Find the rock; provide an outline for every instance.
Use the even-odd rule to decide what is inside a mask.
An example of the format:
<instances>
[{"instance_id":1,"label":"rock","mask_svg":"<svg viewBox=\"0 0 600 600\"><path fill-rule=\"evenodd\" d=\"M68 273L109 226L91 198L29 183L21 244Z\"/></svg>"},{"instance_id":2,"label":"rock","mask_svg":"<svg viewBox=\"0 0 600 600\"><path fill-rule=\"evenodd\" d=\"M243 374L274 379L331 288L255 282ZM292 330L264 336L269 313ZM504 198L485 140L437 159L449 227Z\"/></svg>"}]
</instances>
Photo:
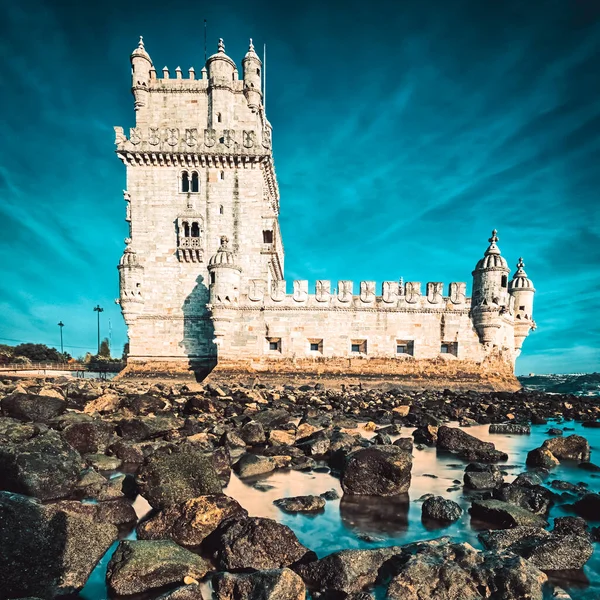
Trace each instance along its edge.
<instances>
[{"instance_id":1,"label":"rock","mask_svg":"<svg viewBox=\"0 0 600 600\"><path fill-rule=\"evenodd\" d=\"M489 434L509 434L528 435L531 433L530 426L514 423L504 423L500 424L491 424L489 427Z\"/></svg>"},{"instance_id":2,"label":"rock","mask_svg":"<svg viewBox=\"0 0 600 600\"><path fill-rule=\"evenodd\" d=\"M305 600L306 590L304 583L298 575L288 568L265 570L242 574L220 573L212 579L215 600Z\"/></svg>"},{"instance_id":3,"label":"rock","mask_svg":"<svg viewBox=\"0 0 600 600\"><path fill-rule=\"evenodd\" d=\"M418 427L414 430L412 434L415 444L422 444L430 446L436 445L438 436L438 427L427 425L422 427Z\"/></svg>"},{"instance_id":4,"label":"rock","mask_svg":"<svg viewBox=\"0 0 600 600\"><path fill-rule=\"evenodd\" d=\"M147 459L146 463L141 467L136 478L142 495L155 508L161 508L175 504L179 504L193 498L203 495L218 494L222 493L222 486L217 473L210 459L195 449L184 446L175 451L165 450L157 452Z\"/></svg>"},{"instance_id":5,"label":"rock","mask_svg":"<svg viewBox=\"0 0 600 600\"><path fill-rule=\"evenodd\" d=\"M588 493L572 505L572 507L576 514L586 519L593 520L598 520L600 516L600 495L595 493Z\"/></svg>"},{"instance_id":6,"label":"rock","mask_svg":"<svg viewBox=\"0 0 600 600\"><path fill-rule=\"evenodd\" d=\"M567 437L558 437L545 440L541 447L549 450L557 459L568 459L586 462L590 460L591 451L587 440L581 436L575 435L571 435Z\"/></svg>"},{"instance_id":7,"label":"rock","mask_svg":"<svg viewBox=\"0 0 600 600\"><path fill-rule=\"evenodd\" d=\"M403 405L392 408L392 412L396 414L397 416L402 417L407 417L410 411L410 405Z\"/></svg>"},{"instance_id":8,"label":"rock","mask_svg":"<svg viewBox=\"0 0 600 600\"><path fill-rule=\"evenodd\" d=\"M297 440L296 445L299 448L308 456L313 457L321 457L328 453L330 449L331 442L324 431L320 430L307 437Z\"/></svg>"},{"instance_id":9,"label":"rock","mask_svg":"<svg viewBox=\"0 0 600 600\"><path fill-rule=\"evenodd\" d=\"M129 419L123 419L118 423L117 431L124 440L138 442L155 439L166 435L181 429L184 425L185 421L176 415L164 413L160 415L139 416Z\"/></svg>"},{"instance_id":10,"label":"rock","mask_svg":"<svg viewBox=\"0 0 600 600\"><path fill-rule=\"evenodd\" d=\"M266 435L262 423L254 421L250 421L243 426L240 431L240 436L247 445L254 446L260 445L266 443Z\"/></svg>"},{"instance_id":11,"label":"rock","mask_svg":"<svg viewBox=\"0 0 600 600\"><path fill-rule=\"evenodd\" d=\"M335 489L332 489L320 494L320 496L326 500L326 501L330 501L339 499L340 497L338 493Z\"/></svg>"},{"instance_id":12,"label":"rock","mask_svg":"<svg viewBox=\"0 0 600 600\"><path fill-rule=\"evenodd\" d=\"M74 492L83 463L81 456L54 431L50 430L19 444L0 446L0 482L4 490L36 497L42 500L51 500L69 497Z\"/></svg>"},{"instance_id":13,"label":"rock","mask_svg":"<svg viewBox=\"0 0 600 600\"><path fill-rule=\"evenodd\" d=\"M15 418L21 421L30 421L34 422L45 423L62 414L66 411L67 405L64 399L55 397L24 393L15 393L4 397L0 403L2 414L6 416Z\"/></svg>"},{"instance_id":14,"label":"rock","mask_svg":"<svg viewBox=\"0 0 600 600\"><path fill-rule=\"evenodd\" d=\"M89 465L100 471L112 471L117 469L122 466L122 462L119 458L112 456L107 456L103 454L87 454L84 458Z\"/></svg>"},{"instance_id":15,"label":"rock","mask_svg":"<svg viewBox=\"0 0 600 600\"><path fill-rule=\"evenodd\" d=\"M284 409L269 409L258 412L254 416L254 420L260 422L266 430L275 429L289 423L291 419L290 413Z\"/></svg>"},{"instance_id":16,"label":"rock","mask_svg":"<svg viewBox=\"0 0 600 600\"><path fill-rule=\"evenodd\" d=\"M396 446L379 446L357 450L348 455L346 462L341 475L341 485L345 494L384 496L390 496L404 493L408 491L411 482L412 454Z\"/></svg>"},{"instance_id":17,"label":"rock","mask_svg":"<svg viewBox=\"0 0 600 600\"><path fill-rule=\"evenodd\" d=\"M245 478L260 475L271 472L277 468L277 464L274 458L255 455L250 453L244 453L234 465L234 469L240 478Z\"/></svg>"},{"instance_id":18,"label":"rock","mask_svg":"<svg viewBox=\"0 0 600 600\"><path fill-rule=\"evenodd\" d=\"M308 495L306 496L300 496L284 498L276 500L273 503L284 511L290 513L304 512L311 513L322 511L325 506L325 499L320 496Z\"/></svg>"},{"instance_id":19,"label":"rock","mask_svg":"<svg viewBox=\"0 0 600 600\"><path fill-rule=\"evenodd\" d=\"M464 477L464 487L468 489L480 490L485 489L491 489L502 485L503 481L503 477L499 469L494 465L490 465L478 463L472 463L466 466Z\"/></svg>"},{"instance_id":20,"label":"rock","mask_svg":"<svg viewBox=\"0 0 600 600\"><path fill-rule=\"evenodd\" d=\"M293 431L277 430L272 430L269 434L269 442L272 446L287 445L285 446L294 444L296 437Z\"/></svg>"},{"instance_id":21,"label":"rock","mask_svg":"<svg viewBox=\"0 0 600 600\"><path fill-rule=\"evenodd\" d=\"M201 584L192 584L193 578L185 577L183 583L190 582L190 583L161 595L155 600L208 600L203 597Z\"/></svg>"},{"instance_id":22,"label":"rock","mask_svg":"<svg viewBox=\"0 0 600 600\"><path fill-rule=\"evenodd\" d=\"M455 453L466 460L477 462L496 462L508 459L508 455L500 451L496 450L494 444L488 442L484 442L473 436L457 428L452 428L445 426L441 426L438 430L438 437L436 445L438 449Z\"/></svg>"},{"instance_id":23,"label":"rock","mask_svg":"<svg viewBox=\"0 0 600 600\"><path fill-rule=\"evenodd\" d=\"M434 496L426 499L422 506L422 518L443 522L453 522L459 519L463 512L460 506L455 502L449 499L446 499L440 496Z\"/></svg>"},{"instance_id":24,"label":"rock","mask_svg":"<svg viewBox=\"0 0 600 600\"><path fill-rule=\"evenodd\" d=\"M62 432L62 437L74 448L81 454L90 454L103 453L110 443L113 430L112 426L99 420L91 420L86 422L73 423L67 426Z\"/></svg>"},{"instance_id":25,"label":"rock","mask_svg":"<svg viewBox=\"0 0 600 600\"><path fill-rule=\"evenodd\" d=\"M210 564L204 559L170 541L144 541L122 540L108 564L106 580L110 591L117 595L125 595L136 594L163 587L170 584L183 583L187 576L199 582L211 568Z\"/></svg>"},{"instance_id":26,"label":"rock","mask_svg":"<svg viewBox=\"0 0 600 600\"><path fill-rule=\"evenodd\" d=\"M316 555L301 544L291 529L271 519L255 517L253 518L231 518L224 521L204 542L204 547L214 558L217 566L222 570L253 569L259 570L270 569L277 569L316 559Z\"/></svg>"},{"instance_id":27,"label":"rock","mask_svg":"<svg viewBox=\"0 0 600 600\"><path fill-rule=\"evenodd\" d=\"M494 499L488 500L474 500L469 512L474 517L491 524L495 525L497 528L502 529L520 526L527 526L544 527L548 524L542 517L520 507L509 503Z\"/></svg>"},{"instance_id":28,"label":"rock","mask_svg":"<svg viewBox=\"0 0 600 600\"><path fill-rule=\"evenodd\" d=\"M86 517L98 523L106 523L117 525L131 524L137 522L137 516L129 500L122 498L94 503L84 503L77 501L60 501L49 505L55 510L61 510L65 512Z\"/></svg>"},{"instance_id":29,"label":"rock","mask_svg":"<svg viewBox=\"0 0 600 600\"><path fill-rule=\"evenodd\" d=\"M523 540L531 540L536 539L540 541L551 536L551 533L540 527L532 526L519 526L509 529L494 530L481 532L478 536L485 549L501 552L506 550L518 548Z\"/></svg>"},{"instance_id":30,"label":"rock","mask_svg":"<svg viewBox=\"0 0 600 600\"><path fill-rule=\"evenodd\" d=\"M542 484L543 480L541 476L537 473L531 472L525 472L518 475L513 482L513 485L530 486L538 486Z\"/></svg>"},{"instance_id":31,"label":"rock","mask_svg":"<svg viewBox=\"0 0 600 600\"><path fill-rule=\"evenodd\" d=\"M590 472L600 472L600 466L590 462L581 462L583 463L579 463L578 468Z\"/></svg>"},{"instance_id":32,"label":"rock","mask_svg":"<svg viewBox=\"0 0 600 600\"><path fill-rule=\"evenodd\" d=\"M378 578L378 574L383 564L402 552L402 547L385 547L376 549L360 550L344 550L330 554L319 560L295 567L295 571L301 576L308 588L314 592L327 593L333 597L343 594L359 593L366 587L372 586Z\"/></svg>"},{"instance_id":33,"label":"rock","mask_svg":"<svg viewBox=\"0 0 600 600\"><path fill-rule=\"evenodd\" d=\"M534 467L540 467L548 469L555 467L559 464L559 460L555 457L551 451L546 448L542 447L531 450L528 454L526 461L527 466Z\"/></svg>"},{"instance_id":34,"label":"rock","mask_svg":"<svg viewBox=\"0 0 600 600\"><path fill-rule=\"evenodd\" d=\"M139 524L137 528L138 539L147 540L171 539L179 545L191 549L197 549L205 538L217 528L221 522L230 517L247 517L247 511L241 507L237 501L223 494L200 496L179 504L167 507Z\"/></svg>"},{"instance_id":35,"label":"rock","mask_svg":"<svg viewBox=\"0 0 600 600\"><path fill-rule=\"evenodd\" d=\"M393 443L394 446L397 446L411 453L413 452L413 439L412 439L408 437L400 437L402 438L397 438Z\"/></svg>"},{"instance_id":36,"label":"rock","mask_svg":"<svg viewBox=\"0 0 600 600\"><path fill-rule=\"evenodd\" d=\"M0 598L22 598L28 596L51 598L65 594L75 594L83 587L95 565L117 538L117 528L110 524L96 522L86 516L64 511L58 506L44 506L33 498L0 491L0 580L2 584Z\"/></svg>"},{"instance_id":37,"label":"rock","mask_svg":"<svg viewBox=\"0 0 600 600\"><path fill-rule=\"evenodd\" d=\"M504 502L508 502L526 509L536 514L547 516L553 503L553 494L548 490L541 486L523 486L512 484L505 484L493 491L493 497Z\"/></svg>"},{"instance_id":38,"label":"rock","mask_svg":"<svg viewBox=\"0 0 600 600\"><path fill-rule=\"evenodd\" d=\"M112 393L106 393L97 398L94 399L86 404L83 409L84 413L91 415L98 413L108 413L117 411L120 407L122 399L119 395Z\"/></svg>"},{"instance_id":39,"label":"rock","mask_svg":"<svg viewBox=\"0 0 600 600\"><path fill-rule=\"evenodd\" d=\"M562 430L558 428L549 428L548 432L546 432L550 435L557 436L561 436L564 434L563 430Z\"/></svg>"}]
</instances>

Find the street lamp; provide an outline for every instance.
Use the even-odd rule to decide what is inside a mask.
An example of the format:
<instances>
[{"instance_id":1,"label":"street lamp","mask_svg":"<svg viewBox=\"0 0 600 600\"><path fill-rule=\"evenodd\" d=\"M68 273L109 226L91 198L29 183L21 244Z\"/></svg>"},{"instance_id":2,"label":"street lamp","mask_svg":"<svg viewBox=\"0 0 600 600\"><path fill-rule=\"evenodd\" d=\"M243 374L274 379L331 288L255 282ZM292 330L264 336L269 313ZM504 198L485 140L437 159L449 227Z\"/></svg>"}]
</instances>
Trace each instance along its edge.
<instances>
[{"instance_id":1,"label":"street lamp","mask_svg":"<svg viewBox=\"0 0 600 600\"><path fill-rule=\"evenodd\" d=\"M60 329L60 338L61 350L61 354L65 355L64 354L63 341L63 330L64 324L61 320L58 324L58 325Z\"/></svg>"},{"instance_id":2,"label":"street lamp","mask_svg":"<svg viewBox=\"0 0 600 600\"><path fill-rule=\"evenodd\" d=\"M98 356L100 352L100 314L104 309L100 307L99 303L93 310L98 313L97 326L98 352Z\"/></svg>"}]
</instances>

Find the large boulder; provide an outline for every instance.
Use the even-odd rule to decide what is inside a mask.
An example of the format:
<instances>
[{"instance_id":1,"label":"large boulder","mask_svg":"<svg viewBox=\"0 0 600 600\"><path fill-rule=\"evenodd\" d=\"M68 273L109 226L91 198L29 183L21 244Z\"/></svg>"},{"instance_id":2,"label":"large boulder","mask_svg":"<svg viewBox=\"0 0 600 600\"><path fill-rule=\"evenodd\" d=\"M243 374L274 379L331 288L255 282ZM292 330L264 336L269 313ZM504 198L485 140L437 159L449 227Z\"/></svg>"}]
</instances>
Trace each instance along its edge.
<instances>
[{"instance_id":1,"label":"large boulder","mask_svg":"<svg viewBox=\"0 0 600 600\"><path fill-rule=\"evenodd\" d=\"M189 578L199 582L213 566L208 561L168 540L156 541L143 541L123 540L116 549L108 565L106 579L110 591L117 595L125 595L138 594L172 584L183 583Z\"/></svg>"},{"instance_id":2,"label":"large boulder","mask_svg":"<svg viewBox=\"0 0 600 600\"><path fill-rule=\"evenodd\" d=\"M213 557L217 566L223 570L252 569L261 570L288 567L297 563L305 562L315 559L316 555L301 544L294 533L290 528L271 519L255 517L250 518L233 518L225 520L204 542L204 547Z\"/></svg>"},{"instance_id":3,"label":"large boulder","mask_svg":"<svg viewBox=\"0 0 600 600\"><path fill-rule=\"evenodd\" d=\"M63 398L43 395L24 393L13 393L3 398L0 404L3 415L15 418L22 421L28 421L45 423L62 414L66 411L67 404Z\"/></svg>"},{"instance_id":4,"label":"large boulder","mask_svg":"<svg viewBox=\"0 0 600 600\"><path fill-rule=\"evenodd\" d=\"M517 485L513 484L505 484L497 488L493 492L493 497L502 501L511 503L526 509L536 514L547 516L553 503L553 494L547 489L542 486L529 486Z\"/></svg>"},{"instance_id":5,"label":"large boulder","mask_svg":"<svg viewBox=\"0 0 600 600\"><path fill-rule=\"evenodd\" d=\"M468 489L479 490L496 488L504 482L502 474L496 465L490 464L472 463L466 466L464 477L464 487Z\"/></svg>"},{"instance_id":6,"label":"large boulder","mask_svg":"<svg viewBox=\"0 0 600 600\"><path fill-rule=\"evenodd\" d=\"M223 494L201 496L188 500L180 504L169 506L139 524L137 528L138 539L145 540L171 539L181 546L192 549L198 548L205 538L217 528L221 522L230 517L247 517L247 511L235 500Z\"/></svg>"},{"instance_id":7,"label":"large boulder","mask_svg":"<svg viewBox=\"0 0 600 600\"><path fill-rule=\"evenodd\" d=\"M391 445L383 445L357 450L348 455L341 476L341 485L345 494L380 496L391 496L406 493L410 487L412 463L412 455L401 448Z\"/></svg>"},{"instance_id":8,"label":"large boulder","mask_svg":"<svg viewBox=\"0 0 600 600\"><path fill-rule=\"evenodd\" d=\"M249 421L240 429L240 436L247 445L254 446L260 445L266 443L266 434L262 423L255 421Z\"/></svg>"},{"instance_id":9,"label":"large boulder","mask_svg":"<svg viewBox=\"0 0 600 600\"><path fill-rule=\"evenodd\" d=\"M75 593L83 587L95 565L117 538L118 532L116 527L107 523L100 523L86 516L63 510L60 506L44 506L33 498L0 491L0 579L1 583L0 598L19 598L34 596L46 598Z\"/></svg>"},{"instance_id":10,"label":"large boulder","mask_svg":"<svg viewBox=\"0 0 600 600\"><path fill-rule=\"evenodd\" d=\"M522 526L546 527L547 523L545 519L520 506L494 499L486 500L474 500L469 512L475 518L479 519L500 529Z\"/></svg>"},{"instance_id":11,"label":"large boulder","mask_svg":"<svg viewBox=\"0 0 600 600\"><path fill-rule=\"evenodd\" d=\"M167 448L158 451L148 458L137 474L137 480L142 496L155 508L160 508L184 502L202 495L219 494L223 491L221 482L212 462L201 452L189 446L184 446L175 450Z\"/></svg>"},{"instance_id":12,"label":"large boulder","mask_svg":"<svg viewBox=\"0 0 600 600\"><path fill-rule=\"evenodd\" d=\"M453 428L445 426L441 426L438 430L438 434L436 446L439 450L455 453L466 460L477 462L496 462L507 460L508 456L506 453L496 450L494 444L489 442L485 442L465 432L458 428Z\"/></svg>"},{"instance_id":13,"label":"large boulder","mask_svg":"<svg viewBox=\"0 0 600 600\"><path fill-rule=\"evenodd\" d=\"M548 449L557 459L568 459L582 461L586 462L590 460L591 450L588 442L584 437L577 435L571 435L567 437L557 437L545 440L541 447Z\"/></svg>"},{"instance_id":14,"label":"large boulder","mask_svg":"<svg viewBox=\"0 0 600 600\"><path fill-rule=\"evenodd\" d=\"M283 568L240 574L220 573L215 576L212 581L215 599L221 600L305 600L306 594L306 588L301 578L293 571L287 568Z\"/></svg>"},{"instance_id":15,"label":"large boulder","mask_svg":"<svg viewBox=\"0 0 600 600\"><path fill-rule=\"evenodd\" d=\"M463 512L461 507L455 502L449 499L446 499L440 496L428 497L423 503L422 508L422 519L427 520L431 520L450 523L459 519Z\"/></svg>"},{"instance_id":16,"label":"large boulder","mask_svg":"<svg viewBox=\"0 0 600 600\"><path fill-rule=\"evenodd\" d=\"M78 422L68 425L62 432L63 438L74 448L82 454L88 454L103 453L110 444L114 429L110 424L104 422L99 419L91 419L88 421Z\"/></svg>"},{"instance_id":17,"label":"large boulder","mask_svg":"<svg viewBox=\"0 0 600 600\"><path fill-rule=\"evenodd\" d=\"M548 448L540 447L542 448L536 448L527 453L526 466L548 469L552 468L558 465L559 461Z\"/></svg>"},{"instance_id":18,"label":"large boulder","mask_svg":"<svg viewBox=\"0 0 600 600\"><path fill-rule=\"evenodd\" d=\"M277 467L276 461L270 457L260 456L250 453L244 453L234 465L234 469L239 476L239 477L244 478L256 476L271 472Z\"/></svg>"},{"instance_id":19,"label":"large boulder","mask_svg":"<svg viewBox=\"0 0 600 600\"><path fill-rule=\"evenodd\" d=\"M21 443L0 445L0 485L4 490L36 497L42 500L51 500L69 497L73 493L83 466L82 457L54 430L49 430Z\"/></svg>"}]
</instances>

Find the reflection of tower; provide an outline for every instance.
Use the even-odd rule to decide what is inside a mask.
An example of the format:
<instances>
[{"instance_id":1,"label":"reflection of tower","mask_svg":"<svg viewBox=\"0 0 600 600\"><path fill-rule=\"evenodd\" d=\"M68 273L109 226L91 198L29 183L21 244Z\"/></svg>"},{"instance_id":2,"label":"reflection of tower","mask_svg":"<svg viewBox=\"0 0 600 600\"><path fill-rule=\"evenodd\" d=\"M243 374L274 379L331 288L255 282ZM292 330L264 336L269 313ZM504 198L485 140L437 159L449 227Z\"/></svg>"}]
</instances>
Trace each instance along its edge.
<instances>
[{"instance_id":1,"label":"reflection of tower","mask_svg":"<svg viewBox=\"0 0 600 600\"><path fill-rule=\"evenodd\" d=\"M533 304L535 289L531 280L527 277L527 273L523 270L525 265L521 257L517 264L517 270L514 275L509 287L509 293L514 298L515 312L514 339L515 337L515 350L520 352L524 339L528 336L530 331L535 328L535 321L533 321Z\"/></svg>"}]
</instances>

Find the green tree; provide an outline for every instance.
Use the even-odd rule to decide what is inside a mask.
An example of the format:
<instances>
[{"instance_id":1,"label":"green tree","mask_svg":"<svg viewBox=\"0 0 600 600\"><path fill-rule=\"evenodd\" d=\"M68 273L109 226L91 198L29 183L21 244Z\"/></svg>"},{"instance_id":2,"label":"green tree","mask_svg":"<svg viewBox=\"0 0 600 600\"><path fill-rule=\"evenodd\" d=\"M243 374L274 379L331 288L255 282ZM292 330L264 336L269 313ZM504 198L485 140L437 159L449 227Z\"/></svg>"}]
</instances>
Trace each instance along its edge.
<instances>
[{"instance_id":1,"label":"green tree","mask_svg":"<svg viewBox=\"0 0 600 600\"><path fill-rule=\"evenodd\" d=\"M23 356L34 362L63 362L68 355L65 353L64 355L54 348L50 348L43 344L25 343L14 346L14 356Z\"/></svg>"},{"instance_id":2,"label":"green tree","mask_svg":"<svg viewBox=\"0 0 600 600\"><path fill-rule=\"evenodd\" d=\"M110 351L110 347L108 338L104 338L101 343L100 348L100 350L98 354L99 357L104 358L110 359L111 356Z\"/></svg>"},{"instance_id":3,"label":"green tree","mask_svg":"<svg viewBox=\"0 0 600 600\"><path fill-rule=\"evenodd\" d=\"M128 357L129 351L129 342L127 342L124 344L122 356L122 361L126 362Z\"/></svg>"}]
</instances>

